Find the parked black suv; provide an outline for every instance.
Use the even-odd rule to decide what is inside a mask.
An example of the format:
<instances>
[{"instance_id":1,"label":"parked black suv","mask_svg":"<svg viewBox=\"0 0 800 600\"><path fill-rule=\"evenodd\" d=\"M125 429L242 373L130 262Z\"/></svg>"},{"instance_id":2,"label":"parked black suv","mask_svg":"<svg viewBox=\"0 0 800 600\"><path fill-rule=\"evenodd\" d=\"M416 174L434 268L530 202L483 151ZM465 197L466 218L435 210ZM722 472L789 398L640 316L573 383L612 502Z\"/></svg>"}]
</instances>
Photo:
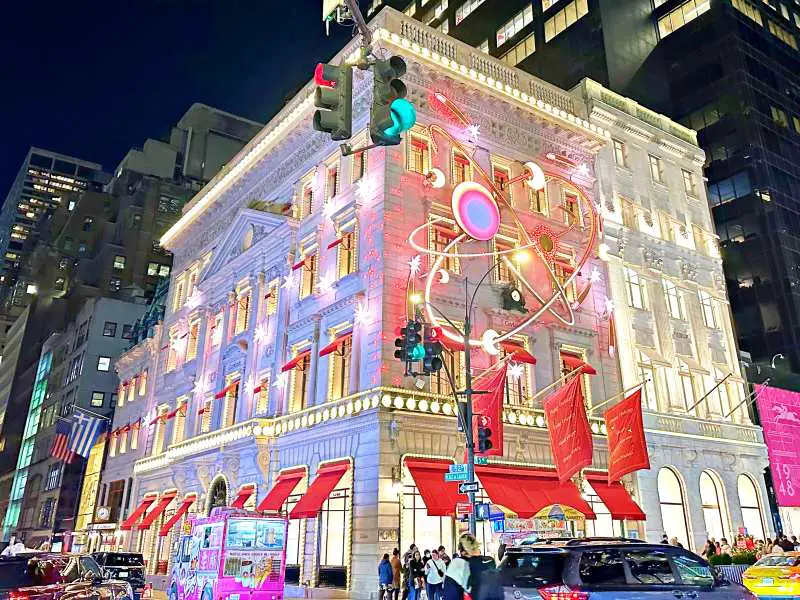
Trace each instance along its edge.
<instances>
[{"instance_id":1,"label":"parked black suv","mask_svg":"<svg viewBox=\"0 0 800 600\"><path fill-rule=\"evenodd\" d=\"M561 599L590 600L633 599L664 600L687 599L750 600L756 598L742 586L728 582L700 556L681 548L620 538L586 538L580 539L547 541L507 548L503 559L498 566L500 582L504 589L506 598L522 600Z\"/></svg>"},{"instance_id":2,"label":"parked black suv","mask_svg":"<svg viewBox=\"0 0 800 600\"><path fill-rule=\"evenodd\" d=\"M133 600L132 590L126 582L118 581L109 581L93 558L87 555L33 552L6 557L0 557L0 600L74 600L78 599L115 600Z\"/></svg>"},{"instance_id":3,"label":"parked black suv","mask_svg":"<svg viewBox=\"0 0 800 600\"><path fill-rule=\"evenodd\" d=\"M127 581L131 586L134 593L134 600L140 600L144 588L146 583L144 567L144 560L143 555L139 553L119 552L96 552L91 555L97 562L103 571L106 572L109 578Z\"/></svg>"}]
</instances>

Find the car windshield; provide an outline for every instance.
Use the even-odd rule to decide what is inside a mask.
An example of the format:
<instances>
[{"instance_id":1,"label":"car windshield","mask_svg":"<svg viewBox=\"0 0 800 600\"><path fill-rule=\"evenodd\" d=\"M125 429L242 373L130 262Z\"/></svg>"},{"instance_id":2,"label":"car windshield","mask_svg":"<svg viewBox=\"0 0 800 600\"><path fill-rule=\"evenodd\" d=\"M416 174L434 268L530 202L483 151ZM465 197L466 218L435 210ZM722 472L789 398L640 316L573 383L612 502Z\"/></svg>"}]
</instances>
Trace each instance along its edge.
<instances>
[{"instance_id":1,"label":"car windshield","mask_svg":"<svg viewBox=\"0 0 800 600\"><path fill-rule=\"evenodd\" d=\"M103 562L106 567L139 567L143 566L143 557L141 554L125 553L109 553L104 556Z\"/></svg>"},{"instance_id":2,"label":"car windshield","mask_svg":"<svg viewBox=\"0 0 800 600\"><path fill-rule=\"evenodd\" d=\"M26 560L11 560L7 561L0 561L0 591L26 587L34 585L34 580L28 572Z\"/></svg>"},{"instance_id":3,"label":"car windshield","mask_svg":"<svg viewBox=\"0 0 800 600\"><path fill-rule=\"evenodd\" d=\"M523 587L541 587L561 583L563 570L566 554L559 552L525 552L523 553L510 553L505 556L499 567L501 580L504 585L513 585Z\"/></svg>"},{"instance_id":4,"label":"car windshield","mask_svg":"<svg viewBox=\"0 0 800 600\"><path fill-rule=\"evenodd\" d=\"M754 566L773 567L787 567L796 566L800 560L796 557L791 556L773 555L764 557L757 562Z\"/></svg>"}]
</instances>

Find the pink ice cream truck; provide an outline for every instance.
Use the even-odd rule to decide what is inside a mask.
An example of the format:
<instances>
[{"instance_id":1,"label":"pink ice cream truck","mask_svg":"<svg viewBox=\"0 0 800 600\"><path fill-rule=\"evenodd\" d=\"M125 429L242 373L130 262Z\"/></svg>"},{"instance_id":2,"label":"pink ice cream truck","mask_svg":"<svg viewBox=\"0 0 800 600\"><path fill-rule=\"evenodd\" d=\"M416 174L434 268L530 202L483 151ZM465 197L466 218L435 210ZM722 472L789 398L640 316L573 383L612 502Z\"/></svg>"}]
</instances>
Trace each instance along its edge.
<instances>
[{"instance_id":1,"label":"pink ice cream truck","mask_svg":"<svg viewBox=\"0 0 800 600\"><path fill-rule=\"evenodd\" d=\"M279 517L266 517L254 512L225 507L214 509L208 518L191 518L187 522L174 559L169 588L169 600L282 600L284 587L287 520Z\"/></svg>"}]
</instances>

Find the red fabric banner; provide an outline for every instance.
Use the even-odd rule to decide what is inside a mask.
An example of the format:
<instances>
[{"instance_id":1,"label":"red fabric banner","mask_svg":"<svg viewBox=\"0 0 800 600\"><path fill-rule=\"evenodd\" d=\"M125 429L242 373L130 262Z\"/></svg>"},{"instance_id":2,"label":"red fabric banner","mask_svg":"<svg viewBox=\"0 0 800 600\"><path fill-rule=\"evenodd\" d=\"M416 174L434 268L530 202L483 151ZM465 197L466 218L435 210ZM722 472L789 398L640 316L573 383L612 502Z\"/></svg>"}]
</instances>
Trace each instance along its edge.
<instances>
[{"instance_id":1,"label":"red fabric banner","mask_svg":"<svg viewBox=\"0 0 800 600\"><path fill-rule=\"evenodd\" d=\"M574 376L557 391L544 400L543 404L549 433L551 450L559 481L563 484L583 468L591 465L593 449L592 435L585 408L580 377Z\"/></svg>"},{"instance_id":2,"label":"red fabric banner","mask_svg":"<svg viewBox=\"0 0 800 600\"><path fill-rule=\"evenodd\" d=\"M609 452L609 459L608 480L609 484L620 479L626 474L639 470L650 468L650 464L642 417L641 388L620 402L606 411L604 416L607 429Z\"/></svg>"},{"instance_id":3,"label":"red fabric banner","mask_svg":"<svg viewBox=\"0 0 800 600\"><path fill-rule=\"evenodd\" d=\"M495 374L479 379L473 386L476 391L485 391L487 392L473 395L473 438L475 442L476 452L484 456L503 456L504 443L502 415L507 370L504 365ZM478 416L482 416L487 421L486 425L492 432L490 438L493 444L491 449L483 453L477 452L477 434Z\"/></svg>"}]
</instances>

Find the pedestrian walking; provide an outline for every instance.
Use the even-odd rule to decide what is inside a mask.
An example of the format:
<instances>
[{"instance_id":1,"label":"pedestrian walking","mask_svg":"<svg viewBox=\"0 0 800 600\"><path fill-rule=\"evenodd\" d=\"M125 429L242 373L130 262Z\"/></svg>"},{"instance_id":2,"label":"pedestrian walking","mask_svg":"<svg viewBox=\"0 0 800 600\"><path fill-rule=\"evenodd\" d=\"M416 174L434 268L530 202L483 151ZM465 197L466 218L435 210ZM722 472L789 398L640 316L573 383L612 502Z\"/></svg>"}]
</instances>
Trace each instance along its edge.
<instances>
[{"instance_id":1,"label":"pedestrian walking","mask_svg":"<svg viewBox=\"0 0 800 600\"><path fill-rule=\"evenodd\" d=\"M392 600L398 600L400 592L402 564L400 558L400 552L398 548L394 548L390 562L393 573L393 579L392 583L393 589Z\"/></svg>"},{"instance_id":2,"label":"pedestrian walking","mask_svg":"<svg viewBox=\"0 0 800 600\"><path fill-rule=\"evenodd\" d=\"M465 593L469 593L470 577L470 569L469 558L480 554L479 546L475 537L469 534L463 534L459 540L459 552L453 558L447 568L443 588L443 600L464 600Z\"/></svg>"},{"instance_id":3,"label":"pedestrian walking","mask_svg":"<svg viewBox=\"0 0 800 600\"><path fill-rule=\"evenodd\" d=\"M447 568L443 560L440 558L438 550L432 550L430 559L425 565L425 575L427 600L440 600L442 597L442 591L445 573Z\"/></svg>"},{"instance_id":4,"label":"pedestrian walking","mask_svg":"<svg viewBox=\"0 0 800 600\"><path fill-rule=\"evenodd\" d=\"M408 596L409 600L421 600L421 593L425 586L425 577L424 566L420 552L416 550L409 561L408 572L408 584L409 592Z\"/></svg>"},{"instance_id":5,"label":"pedestrian walking","mask_svg":"<svg viewBox=\"0 0 800 600\"><path fill-rule=\"evenodd\" d=\"M403 579L401 584L402 588L402 600L407 600L409 597L409 583L410 579L409 574L409 563L414 553L417 549L416 545L412 543L402 558L402 575Z\"/></svg>"},{"instance_id":6,"label":"pedestrian walking","mask_svg":"<svg viewBox=\"0 0 800 600\"><path fill-rule=\"evenodd\" d=\"M449 566L451 559L449 555L448 555L444 546L440 545L438 549L439 558L444 562L446 566Z\"/></svg>"},{"instance_id":7,"label":"pedestrian walking","mask_svg":"<svg viewBox=\"0 0 800 600\"><path fill-rule=\"evenodd\" d=\"M393 570L389 554L385 553L379 564L378 569L380 590L379 597L383 600L392 600L393 592Z\"/></svg>"}]
</instances>

